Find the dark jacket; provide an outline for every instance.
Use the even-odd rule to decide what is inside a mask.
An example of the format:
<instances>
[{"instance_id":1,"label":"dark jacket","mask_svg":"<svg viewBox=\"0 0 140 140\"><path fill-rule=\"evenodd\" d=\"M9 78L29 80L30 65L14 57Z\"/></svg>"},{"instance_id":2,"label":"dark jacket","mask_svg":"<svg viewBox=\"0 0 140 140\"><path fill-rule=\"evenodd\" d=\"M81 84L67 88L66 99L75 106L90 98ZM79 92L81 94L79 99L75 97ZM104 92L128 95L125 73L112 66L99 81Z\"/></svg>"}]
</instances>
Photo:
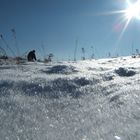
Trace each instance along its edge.
<instances>
[{"instance_id":1,"label":"dark jacket","mask_svg":"<svg viewBox=\"0 0 140 140\"><path fill-rule=\"evenodd\" d=\"M27 56L28 61L32 61L36 60L35 50L31 51L30 51Z\"/></svg>"}]
</instances>

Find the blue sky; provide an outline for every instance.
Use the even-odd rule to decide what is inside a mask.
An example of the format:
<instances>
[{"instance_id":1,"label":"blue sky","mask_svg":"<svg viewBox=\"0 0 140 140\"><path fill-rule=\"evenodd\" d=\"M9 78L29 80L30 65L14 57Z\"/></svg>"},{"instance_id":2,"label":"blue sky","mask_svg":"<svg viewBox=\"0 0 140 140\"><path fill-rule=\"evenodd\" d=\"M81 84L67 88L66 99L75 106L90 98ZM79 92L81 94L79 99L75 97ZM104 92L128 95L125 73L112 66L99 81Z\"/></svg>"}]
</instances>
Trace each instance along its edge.
<instances>
[{"instance_id":1,"label":"blue sky","mask_svg":"<svg viewBox=\"0 0 140 140\"><path fill-rule=\"evenodd\" d=\"M105 15L105 13L111 11L122 10L126 8L126 0L0 0L0 32L3 36L11 48L17 53L17 51L11 31L12 28L15 28L17 37L18 46L20 50L20 55L22 55L27 51L35 49L38 58L42 58L49 53L53 53L56 59L73 59L75 47L75 41L78 40L77 53L77 59L80 59L82 55L81 52L81 48L85 48L86 58L89 58L91 55L93 50L91 46L93 46L96 58L107 57L108 52L111 52L112 56L118 55L127 55L131 54L132 50L132 43L135 51L136 48L140 49L140 21L136 19L131 20L128 26L121 39L119 39L122 29L126 22L122 22L124 17L123 13L119 14ZM6 47L0 39L0 46L4 48ZM7 49L7 53L11 54L10 53ZM45 49L41 47L43 45Z\"/></svg>"}]
</instances>

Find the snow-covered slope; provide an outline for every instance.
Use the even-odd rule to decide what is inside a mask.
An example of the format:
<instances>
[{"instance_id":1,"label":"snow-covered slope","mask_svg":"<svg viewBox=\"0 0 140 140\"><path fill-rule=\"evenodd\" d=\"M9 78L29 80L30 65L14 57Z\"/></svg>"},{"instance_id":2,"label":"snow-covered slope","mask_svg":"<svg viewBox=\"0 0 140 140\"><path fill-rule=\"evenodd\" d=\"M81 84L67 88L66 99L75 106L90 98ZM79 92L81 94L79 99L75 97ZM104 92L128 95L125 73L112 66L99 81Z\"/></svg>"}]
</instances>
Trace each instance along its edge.
<instances>
[{"instance_id":1,"label":"snow-covered slope","mask_svg":"<svg viewBox=\"0 0 140 140\"><path fill-rule=\"evenodd\" d=\"M96 60L90 60L74 62L65 62L42 64L44 63L27 63L18 65L7 63L5 64L1 62L0 69L0 139L3 140L139 140L140 138L140 58L135 58L126 57L124 58L104 59Z\"/></svg>"}]
</instances>

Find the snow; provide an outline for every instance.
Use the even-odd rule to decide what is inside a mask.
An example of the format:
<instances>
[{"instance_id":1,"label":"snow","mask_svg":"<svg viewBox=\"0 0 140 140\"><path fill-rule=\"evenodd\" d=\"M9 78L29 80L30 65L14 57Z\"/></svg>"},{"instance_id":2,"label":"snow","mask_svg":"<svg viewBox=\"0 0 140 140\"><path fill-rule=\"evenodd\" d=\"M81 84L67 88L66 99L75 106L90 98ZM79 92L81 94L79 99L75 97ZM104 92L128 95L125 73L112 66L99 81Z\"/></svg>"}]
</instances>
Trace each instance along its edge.
<instances>
[{"instance_id":1,"label":"snow","mask_svg":"<svg viewBox=\"0 0 140 140\"><path fill-rule=\"evenodd\" d=\"M120 140L120 137L116 136L114 137L118 140Z\"/></svg>"},{"instance_id":2,"label":"snow","mask_svg":"<svg viewBox=\"0 0 140 140\"><path fill-rule=\"evenodd\" d=\"M28 62L18 65L10 61L0 61L0 139L3 140L67 140L113 140L117 139L128 140L140 140L140 70L140 58L123 57L125 58L100 59L98 60L89 60L73 62L58 62L45 64L40 62Z\"/></svg>"}]
</instances>

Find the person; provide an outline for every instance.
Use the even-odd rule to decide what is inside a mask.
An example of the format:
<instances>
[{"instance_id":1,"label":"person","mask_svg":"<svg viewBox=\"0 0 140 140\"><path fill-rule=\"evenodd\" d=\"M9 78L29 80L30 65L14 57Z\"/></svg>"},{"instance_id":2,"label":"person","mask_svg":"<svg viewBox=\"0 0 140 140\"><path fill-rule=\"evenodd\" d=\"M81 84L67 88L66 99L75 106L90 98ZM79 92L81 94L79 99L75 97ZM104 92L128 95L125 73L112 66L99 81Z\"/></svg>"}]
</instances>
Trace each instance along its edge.
<instances>
[{"instance_id":1,"label":"person","mask_svg":"<svg viewBox=\"0 0 140 140\"><path fill-rule=\"evenodd\" d=\"M36 59L35 50L33 50L29 52L27 56L28 61L36 61Z\"/></svg>"}]
</instances>

